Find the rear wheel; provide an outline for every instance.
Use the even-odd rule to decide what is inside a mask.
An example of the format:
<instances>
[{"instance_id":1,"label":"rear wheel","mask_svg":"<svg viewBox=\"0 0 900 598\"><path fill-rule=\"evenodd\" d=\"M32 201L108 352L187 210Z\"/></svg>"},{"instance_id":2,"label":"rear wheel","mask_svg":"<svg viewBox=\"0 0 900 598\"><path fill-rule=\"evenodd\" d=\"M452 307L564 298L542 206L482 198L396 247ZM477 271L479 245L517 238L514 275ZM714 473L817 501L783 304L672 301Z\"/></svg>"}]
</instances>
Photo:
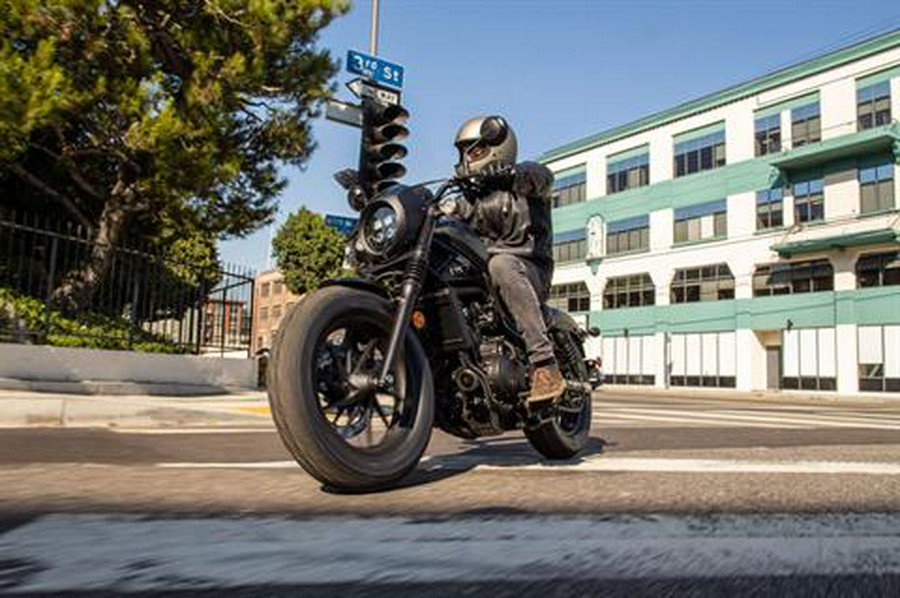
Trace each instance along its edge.
<instances>
[{"instance_id":1,"label":"rear wheel","mask_svg":"<svg viewBox=\"0 0 900 598\"><path fill-rule=\"evenodd\" d=\"M568 459L573 457L585 447L589 437L592 414L592 406L591 393L585 390L567 390L561 398L554 406L546 408L549 412L539 425L525 428L525 433L532 447L548 459ZM563 357L564 351L559 350L558 341L554 339L557 346L557 357L563 376L568 380L582 382L587 388L589 376L580 347L578 349L579 359L573 360ZM570 339L561 339L565 342L575 342Z\"/></svg>"},{"instance_id":2,"label":"rear wheel","mask_svg":"<svg viewBox=\"0 0 900 598\"><path fill-rule=\"evenodd\" d=\"M345 491L367 491L391 485L409 473L417 464L429 439L434 410L431 373L424 351L415 336L410 332L400 353L388 388L378 389L373 383L381 370L393 321L390 303L370 292L342 287L329 287L306 295L288 314L274 343L268 375L269 399L273 417L283 442L296 460L307 472L328 486Z\"/></svg>"}]
</instances>

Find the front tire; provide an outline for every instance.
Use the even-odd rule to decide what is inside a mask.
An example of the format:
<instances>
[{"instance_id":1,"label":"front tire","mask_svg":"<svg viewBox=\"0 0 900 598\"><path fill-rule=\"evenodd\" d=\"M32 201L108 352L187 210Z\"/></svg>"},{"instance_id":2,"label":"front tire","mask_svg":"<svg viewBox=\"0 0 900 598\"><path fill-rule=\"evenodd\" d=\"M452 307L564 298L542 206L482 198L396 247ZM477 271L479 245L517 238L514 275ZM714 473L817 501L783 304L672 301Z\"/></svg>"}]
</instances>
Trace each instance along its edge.
<instances>
[{"instance_id":1,"label":"front tire","mask_svg":"<svg viewBox=\"0 0 900 598\"><path fill-rule=\"evenodd\" d=\"M394 409L389 414L383 393L372 391L371 396L353 392L351 377L360 374L376 375L380 368L379 357L385 354L393 322L393 311L387 300L371 292L336 286L309 293L300 300L285 318L274 341L268 372L268 393L272 414L282 441L295 459L310 475L333 489L356 492L380 489L396 483L416 466L429 440L434 414L433 386L430 368L424 351L416 336L409 332L397 359L394 388L387 396ZM376 445L364 441L373 439L377 431L380 439Z\"/></svg>"}]
</instances>

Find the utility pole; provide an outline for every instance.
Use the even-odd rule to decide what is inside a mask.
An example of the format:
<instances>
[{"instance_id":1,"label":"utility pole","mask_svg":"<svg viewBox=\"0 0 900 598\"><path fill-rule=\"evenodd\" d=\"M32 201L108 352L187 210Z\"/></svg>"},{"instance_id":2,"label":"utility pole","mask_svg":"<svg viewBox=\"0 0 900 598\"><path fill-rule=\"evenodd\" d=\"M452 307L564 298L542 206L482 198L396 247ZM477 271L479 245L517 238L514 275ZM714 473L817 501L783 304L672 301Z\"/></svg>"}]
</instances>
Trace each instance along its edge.
<instances>
[{"instance_id":1,"label":"utility pole","mask_svg":"<svg viewBox=\"0 0 900 598\"><path fill-rule=\"evenodd\" d=\"M378 56L378 39L379 17L379 0L372 0L371 26L370 35L370 40L369 53L373 56Z\"/></svg>"}]
</instances>

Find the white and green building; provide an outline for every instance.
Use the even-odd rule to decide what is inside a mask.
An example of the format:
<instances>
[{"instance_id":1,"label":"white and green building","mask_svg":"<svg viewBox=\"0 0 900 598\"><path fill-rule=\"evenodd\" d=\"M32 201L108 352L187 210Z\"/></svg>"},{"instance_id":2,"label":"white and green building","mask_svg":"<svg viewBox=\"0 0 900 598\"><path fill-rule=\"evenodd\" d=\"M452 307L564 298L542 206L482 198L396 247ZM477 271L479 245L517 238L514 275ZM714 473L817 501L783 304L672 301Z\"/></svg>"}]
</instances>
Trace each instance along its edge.
<instances>
[{"instance_id":1,"label":"white and green building","mask_svg":"<svg viewBox=\"0 0 900 598\"><path fill-rule=\"evenodd\" d=\"M602 356L606 383L666 387L718 387L752 390L777 389L842 393L900 392L900 53L900 29L545 152L541 159L556 173L553 222L556 265L552 301L602 331L589 352Z\"/></svg>"}]
</instances>

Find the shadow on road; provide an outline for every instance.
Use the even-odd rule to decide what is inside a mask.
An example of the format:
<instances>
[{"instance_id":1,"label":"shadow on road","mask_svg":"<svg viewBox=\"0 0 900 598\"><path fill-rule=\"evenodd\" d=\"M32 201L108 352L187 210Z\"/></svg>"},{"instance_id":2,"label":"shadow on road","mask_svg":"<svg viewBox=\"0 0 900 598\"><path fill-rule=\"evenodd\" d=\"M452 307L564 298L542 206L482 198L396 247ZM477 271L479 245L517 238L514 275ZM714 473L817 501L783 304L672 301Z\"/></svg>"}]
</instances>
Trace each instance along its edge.
<instances>
[{"instance_id":1,"label":"shadow on road","mask_svg":"<svg viewBox=\"0 0 900 598\"><path fill-rule=\"evenodd\" d=\"M594 455L600 454L609 443L601 438L590 438L586 446L579 455L572 459L551 461L543 457L533 449L526 439L519 437L500 437L498 438L468 440L463 443L464 450L456 453L430 456L424 458L416 470L396 485L375 492L388 492L438 482L470 471L479 465L495 467L518 467L532 465L541 465L548 468L577 464ZM335 494L347 494L345 492L323 486L322 491Z\"/></svg>"}]
</instances>

